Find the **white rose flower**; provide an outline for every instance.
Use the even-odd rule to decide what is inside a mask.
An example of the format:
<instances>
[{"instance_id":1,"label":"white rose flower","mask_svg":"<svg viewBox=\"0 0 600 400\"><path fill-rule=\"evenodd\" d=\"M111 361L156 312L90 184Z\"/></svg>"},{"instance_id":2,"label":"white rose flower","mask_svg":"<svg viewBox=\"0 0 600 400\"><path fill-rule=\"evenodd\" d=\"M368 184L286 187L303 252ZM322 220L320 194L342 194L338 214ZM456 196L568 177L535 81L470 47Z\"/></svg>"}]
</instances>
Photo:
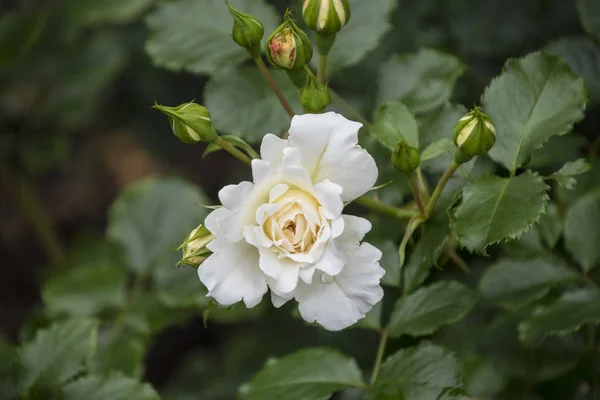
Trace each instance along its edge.
<instances>
[{"instance_id":1,"label":"white rose flower","mask_svg":"<svg viewBox=\"0 0 600 400\"><path fill-rule=\"evenodd\" d=\"M359 243L372 226L366 219L341 214L345 203L371 190L377 178L377 167L372 157L358 145L358 131L362 125L348 120L336 113L314 114L293 117L287 141L270 134L264 137L261 147L261 160L252 161L253 181L224 187L218 194L223 207L216 209L206 218L205 226L216 238L206 247L213 253L198 270L200 279L208 289L208 295L226 307L242 300L248 308L256 306L270 287L272 303L277 307L294 298L298 301L300 313L305 320L318 323L330 330L340 330L357 322L383 297L383 291L379 284L384 272L378 263L382 253L368 243Z\"/></svg>"}]
</instances>

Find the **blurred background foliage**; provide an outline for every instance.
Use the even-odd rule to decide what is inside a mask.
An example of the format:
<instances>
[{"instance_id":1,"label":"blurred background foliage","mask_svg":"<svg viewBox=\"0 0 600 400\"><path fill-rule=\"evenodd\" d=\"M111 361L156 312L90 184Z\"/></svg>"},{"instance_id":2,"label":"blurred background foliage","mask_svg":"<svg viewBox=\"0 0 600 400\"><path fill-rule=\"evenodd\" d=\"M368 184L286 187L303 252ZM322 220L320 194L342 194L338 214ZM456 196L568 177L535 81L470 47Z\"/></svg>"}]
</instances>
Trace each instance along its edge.
<instances>
[{"instance_id":1,"label":"blurred background foliage","mask_svg":"<svg viewBox=\"0 0 600 400\"><path fill-rule=\"evenodd\" d=\"M134 388L129 400L153 398L136 380L149 381L166 400L233 399L239 386L259 370L269 357L280 356L310 345L331 346L357 358L362 368L372 366L381 309L354 329L334 334L302 323L289 306L277 311L264 302L257 309L218 309L206 297L193 269L175 268L179 255L173 250L208 212L201 205L217 204L216 191L249 175L246 167L218 152L203 160L203 147L180 144L171 134L165 117L150 107L155 101L172 106L193 99L209 108L220 133L238 135L255 144L268 132L282 133L289 120L244 53L228 37L232 20L221 0L0 0L0 283L0 398L16 398L10 374L24 374L31 399L51 399L60 383L74 375L73 362L56 348L56 341L68 333L69 347L84 360L89 376ZM543 49L566 58L573 71L585 78L590 98L586 119L577 126L578 135L555 138L532 158L529 167L548 172L566 160L596 155L600 149L600 3L596 0L354 0L352 21L330 56L331 85L368 117L381 102L399 99L416 112L428 144L452 131L441 122L479 102L480 95L508 58ZM535 351L523 349L516 336L517 326L530 312L526 307L510 314L484 301L467 318L438 332L430 338L454 350L465 366L465 389L475 396L514 399L593 399L588 382L598 379L600 358L584 356L583 336L574 335L550 339ZM567 259L561 237L565 207L598 188L598 168L581 179L574 192L556 190L555 212L522 239L491 250L492 259L461 253L472 269L466 275L442 254L438 269L409 256L407 268L422 271L413 283L452 277L476 287L483 271L500 256L542 259L554 248ZM403 232L403 225L369 214L375 228L368 239L384 251L386 294L384 312L394 303L398 270L397 243ZM400 204L409 187L388 167L387 154L370 138L362 138L381 166L380 182L396 181L379 193L383 201ZM260 17L269 32L290 3L286 0L239 0L231 3ZM17 343L31 359L32 369L14 371L11 364ZM496 169L487 158L465 167L469 178ZM426 165L431 177L442 172L448 160L441 157ZM425 229L446 241L443 216ZM61 359L61 369L50 377L44 367ZM335 396L340 399L359 399L361 394L349 390ZM288 96L295 99L293 87L277 74ZM413 343L403 338L392 343L392 349ZM77 387L69 389L72 397L87 391ZM351 212L366 213L358 205Z\"/></svg>"}]
</instances>

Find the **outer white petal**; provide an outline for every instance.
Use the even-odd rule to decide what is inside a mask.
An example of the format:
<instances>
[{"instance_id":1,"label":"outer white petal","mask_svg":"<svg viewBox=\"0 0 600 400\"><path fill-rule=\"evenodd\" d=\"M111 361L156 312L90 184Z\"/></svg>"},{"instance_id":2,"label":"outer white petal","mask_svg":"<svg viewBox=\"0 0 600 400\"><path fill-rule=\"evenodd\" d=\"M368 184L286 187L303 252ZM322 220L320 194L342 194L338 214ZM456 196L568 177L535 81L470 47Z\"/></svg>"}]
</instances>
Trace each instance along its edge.
<instances>
[{"instance_id":1,"label":"outer white petal","mask_svg":"<svg viewBox=\"0 0 600 400\"><path fill-rule=\"evenodd\" d=\"M217 238L221 238L231 243L239 242L243 237L243 230L238 220L238 216L235 213L224 207L213 210L205 219L205 227Z\"/></svg>"},{"instance_id":2,"label":"outer white petal","mask_svg":"<svg viewBox=\"0 0 600 400\"><path fill-rule=\"evenodd\" d=\"M364 237L372 228L372 224L367 220L363 218L344 214L342 216L344 223L344 230L337 240L340 243L344 246L353 248L357 247Z\"/></svg>"},{"instance_id":3,"label":"outer white petal","mask_svg":"<svg viewBox=\"0 0 600 400\"><path fill-rule=\"evenodd\" d=\"M290 146L289 140L282 139L272 134L265 135L261 144L260 152L261 154L261 159L269 163L275 167L279 164L283 156L283 149Z\"/></svg>"},{"instance_id":4,"label":"outer white petal","mask_svg":"<svg viewBox=\"0 0 600 400\"><path fill-rule=\"evenodd\" d=\"M291 294L287 296L283 296L279 295L272 290L271 293L271 300L274 307L279 308L283 306L286 303L293 298L293 294Z\"/></svg>"},{"instance_id":5,"label":"outer white petal","mask_svg":"<svg viewBox=\"0 0 600 400\"><path fill-rule=\"evenodd\" d=\"M327 248L326 248L320 261L315 264L315 268L328 274L332 276L336 276L341 272L345 265L347 261L347 257L346 253L342 247L334 240L333 240L328 243Z\"/></svg>"},{"instance_id":6,"label":"outer white petal","mask_svg":"<svg viewBox=\"0 0 600 400\"><path fill-rule=\"evenodd\" d=\"M298 282L300 266L299 264L284 258L278 258L276 254L267 249L259 249L260 256L259 261L260 270L266 275L272 279L269 280L271 288L275 290L279 293L289 293L295 290Z\"/></svg>"},{"instance_id":7,"label":"outer white petal","mask_svg":"<svg viewBox=\"0 0 600 400\"><path fill-rule=\"evenodd\" d=\"M335 219L340 216L344 206L341 196L342 192L342 188L338 185L328 180L326 180L315 185L314 188L317 198L326 211L325 216L329 219Z\"/></svg>"},{"instance_id":8,"label":"outer white petal","mask_svg":"<svg viewBox=\"0 0 600 400\"><path fill-rule=\"evenodd\" d=\"M244 203L244 202L247 197L251 192L254 186L252 182L244 181L236 185L228 185L224 187L219 191L218 195L222 205L226 208L232 211L236 211L240 209Z\"/></svg>"},{"instance_id":9,"label":"outer white petal","mask_svg":"<svg viewBox=\"0 0 600 400\"><path fill-rule=\"evenodd\" d=\"M267 291L266 277L258 267L258 252L255 247L249 245L242 241L234 244L216 238L207 246L213 253L202 265L198 270L199 278L208 290L208 296L214 298L220 305L229 306L243 300L247 307L251 308L257 305Z\"/></svg>"},{"instance_id":10,"label":"outer white petal","mask_svg":"<svg viewBox=\"0 0 600 400\"><path fill-rule=\"evenodd\" d=\"M365 150L358 146L358 132L362 124L348 120L339 114L330 112L323 114L306 114L294 117L291 124L289 140L292 146L300 150L303 163L315 184L328 179L343 187L342 199L346 201L352 200L370 190L376 181L378 173L375 161Z\"/></svg>"},{"instance_id":11,"label":"outer white petal","mask_svg":"<svg viewBox=\"0 0 600 400\"><path fill-rule=\"evenodd\" d=\"M270 163L263 160L258 160L254 159L256 160L252 160L251 167L252 168L253 182L256 184L269 177L273 173L273 169Z\"/></svg>"},{"instance_id":12,"label":"outer white petal","mask_svg":"<svg viewBox=\"0 0 600 400\"><path fill-rule=\"evenodd\" d=\"M317 322L327 330L338 331L354 324L366 314L376 304L383 298L383 290L380 285L380 280L385 272L380 266L378 261L381 257L381 252L371 245L364 243L350 254L349 261L339 275L335 277L333 283L323 283L322 273L316 273L310 286L300 282L296 290L295 298L299 303L299 312L307 322Z\"/></svg>"}]
</instances>

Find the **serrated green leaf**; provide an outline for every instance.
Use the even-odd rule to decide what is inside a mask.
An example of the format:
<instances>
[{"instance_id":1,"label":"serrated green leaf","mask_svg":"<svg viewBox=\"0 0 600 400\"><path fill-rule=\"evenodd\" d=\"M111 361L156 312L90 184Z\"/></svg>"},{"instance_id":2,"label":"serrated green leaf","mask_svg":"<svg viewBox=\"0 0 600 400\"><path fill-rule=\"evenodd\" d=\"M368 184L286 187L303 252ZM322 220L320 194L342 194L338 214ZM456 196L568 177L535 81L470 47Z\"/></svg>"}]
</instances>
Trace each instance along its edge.
<instances>
[{"instance_id":1,"label":"serrated green leaf","mask_svg":"<svg viewBox=\"0 0 600 400\"><path fill-rule=\"evenodd\" d=\"M220 137L237 148L245 152L249 157L254 158L261 158L250 145L240 137L229 135L221 135ZM222 150L222 147L217 144L213 142L208 144L202 156L204 158L213 153Z\"/></svg>"},{"instance_id":2,"label":"serrated green leaf","mask_svg":"<svg viewBox=\"0 0 600 400\"><path fill-rule=\"evenodd\" d=\"M582 268L585 272L591 270L600 264L600 226L596 221L600 221L600 193L596 192L592 192L582 197L569 208L565 217L564 229L565 247Z\"/></svg>"},{"instance_id":3,"label":"serrated green leaf","mask_svg":"<svg viewBox=\"0 0 600 400\"><path fill-rule=\"evenodd\" d=\"M582 24L588 33L597 40L600 40L600 5L597 1L593 0L577 0L577 7Z\"/></svg>"},{"instance_id":4,"label":"serrated green leaf","mask_svg":"<svg viewBox=\"0 0 600 400\"><path fill-rule=\"evenodd\" d=\"M431 49L421 49L418 53L396 55L385 62L380 68L378 83L379 91L377 99L378 104L393 101L400 101L405 104L415 113L423 113L434 109L449 100L458 77L464 72L464 68L460 61L453 56Z\"/></svg>"},{"instance_id":5,"label":"serrated green leaf","mask_svg":"<svg viewBox=\"0 0 600 400\"><path fill-rule=\"evenodd\" d=\"M242 137L252 143L260 142L266 133L277 133L285 131L290 125L290 119L269 86L256 68L252 67L242 67L235 69L230 69L214 77L207 85L205 89L205 102L212 115L212 121L217 130ZM283 71L272 71L274 78L284 95L295 109L299 109L299 103L297 90Z\"/></svg>"},{"instance_id":6,"label":"serrated green leaf","mask_svg":"<svg viewBox=\"0 0 600 400\"><path fill-rule=\"evenodd\" d=\"M454 143L451 139L443 138L431 144L422 152L421 157L422 162L430 160L435 158L443 154L454 150L456 147Z\"/></svg>"},{"instance_id":7,"label":"serrated green leaf","mask_svg":"<svg viewBox=\"0 0 600 400\"><path fill-rule=\"evenodd\" d=\"M408 258L406 263L402 266L401 271L403 275L402 283L404 292L407 294L412 292L420 286L428 277L433 263L429 262L424 254L423 247L425 244L420 240L413 248L411 253Z\"/></svg>"},{"instance_id":8,"label":"serrated green leaf","mask_svg":"<svg viewBox=\"0 0 600 400\"><path fill-rule=\"evenodd\" d=\"M118 373L115 373L107 376L93 375L81 378L67 385L64 389L64 400L79 400L83 399L90 400L160 400L160 397L150 385L125 376Z\"/></svg>"},{"instance_id":9,"label":"serrated green leaf","mask_svg":"<svg viewBox=\"0 0 600 400\"><path fill-rule=\"evenodd\" d=\"M505 240L518 238L536 222L544 211L549 198L546 192L548 188L541 177L530 170L516 177L503 178L490 175L485 175L465 186L461 193L461 198L451 211L451 229L458 239L461 245L469 250L485 254L487 246Z\"/></svg>"},{"instance_id":10,"label":"serrated green leaf","mask_svg":"<svg viewBox=\"0 0 600 400\"><path fill-rule=\"evenodd\" d=\"M537 52L520 59L511 59L505 64L503 72L499 77L495 78L485 92L482 100L484 109L494 122L497 134L497 141L489 153L492 158L513 172L529 162L535 149L541 146L553 136L560 136L570 132L574 124L583 118L587 96L583 79L572 73L567 63L559 57L542 52Z\"/></svg>"},{"instance_id":11,"label":"serrated green leaf","mask_svg":"<svg viewBox=\"0 0 600 400\"><path fill-rule=\"evenodd\" d=\"M453 281L443 281L419 289L411 294L398 300L391 315L388 329L391 337L398 337L402 335L421 336L433 333L440 327L460 320L472 310L477 301L477 293L464 285Z\"/></svg>"},{"instance_id":12,"label":"serrated green leaf","mask_svg":"<svg viewBox=\"0 0 600 400\"><path fill-rule=\"evenodd\" d=\"M138 378L142 375L145 351L146 351L146 346L142 340L136 337L121 336L117 340L107 343L101 345L94 358L92 365L91 372L103 375L113 372L118 372L133 378Z\"/></svg>"},{"instance_id":13,"label":"serrated green leaf","mask_svg":"<svg viewBox=\"0 0 600 400\"><path fill-rule=\"evenodd\" d=\"M91 316L106 309L118 308L124 305L126 292L126 274L124 269L117 265L88 265L74 268L46 282L42 289L42 299L51 313L64 313L74 316Z\"/></svg>"},{"instance_id":14,"label":"serrated green leaf","mask_svg":"<svg viewBox=\"0 0 600 400\"><path fill-rule=\"evenodd\" d=\"M445 389L460 386L459 377L461 373L461 368L457 359L445 349L427 342L424 342L418 346L401 350L387 358L382 365L380 372L371 393L370 398L387 398L383 396L395 399L401 398L405 400L436 400Z\"/></svg>"},{"instance_id":15,"label":"serrated green leaf","mask_svg":"<svg viewBox=\"0 0 600 400\"><path fill-rule=\"evenodd\" d=\"M483 299L492 302L501 304L510 309L516 310L546 295L551 288L568 284L581 279L577 273L558 261L552 261L540 258L526 260L510 259L502 259L487 269L480 280L479 289Z\"/></svg>"},{"instance_id":16,"label":"serrated green leaf","mask_svg":"<svg viewBox=\"0 0 600 400\"><path fill-rule=\"evenodd\" d=\"M385 34L389 32L392 27L389 16L395 8L398 3L394 0L371 0L367 2L360 0L349 0L349 4L353 13L348 23L336 36L335 43L328 55L328 74L332 75L339 71L358 63L371 51L377 48Z\"/></svg>"},{"instance_id":17,"label":"serrated green leaf","mask_svg":"<svg viewBox=\"0 0 600 400\"><path fill-rule=\"evenodd\" d=\"M410 146L419 149L419 129L414 115L405 105L398 101L394 101L382 105L377 109L371 131L379 140L384 146L393 151L397 143L403 140Z\"/></svg>"},{"instance_id":18,"label":"serrated green leaf","mask_svg":"<svg viewBox=\"0 0 600 400\"><path fill-rule=\"evenodd\" d=\"M148 17L146 21L151 34L146 44L146 50L156 65L175 71L184 70L194 73L213 75L224 69L240 63L250 58L249 53L234 42L231 37L233 22L231 15L224 1L220 0L178 0L169 2L162 2ZM231 5L242 11L254 16L262 22L265 28L266 37L275 29L280 19L274 9L261 0L230 0Z\"/></svg>"},{"instance_id":19,"label":"serrated green leaf","mask_svg":"<svg viewBox=\"0 0 600 400\"><path fill-rule=\"evenodd\" d=\"M539 148L532 153L531 161L525 166L530 169L536 169L544 167L559 165L561 163L565 163L580 156L581 149L586 145L587 139L580 135L568 135L564 136L554 136L540 148Z\"/></svg>"},{"instance_id":20,"label":"serrated green leaf","mask_svg":"<svg viewBox=\"0 0 600 400\"><path fill-rule=\"evenodd\" d=\"M154 0L128 0L126 3L119 0L104 0L90 1L68 0L63 5L66 15L70 22L78 26L84 27L93 26L109 23L124 24L129 23L138 18L156 1Z\"/></svg>"},{"instance_id":21,"label":"serrated green leaf","mask_svg":"<svg viewBox=\"0 0 600 400\"><path fill-rule=\"evenodd\" d=\"M325 348L315 348L302 350L282 358L269 360L265 366L251 381L240 388L240 395L243 400L269 400L273 399L300 400L316 400L327 399L333 392L350 387L363 387L363 383L360 370L356 361L334 350Z\"/></svg>"},{"instance_id":22,"label":"serrated green leaf","mask_svg":"<svg viewBox=\"0 0 600 400\"><path fill-rule=\"evenodd\" d=\"M595 289L581 289L568 292L564 294L552 304L538 307L533 313L530 318L520 323L518 328L520 341L527 347L535 347L541 344L547 336L566 335L576 331L584 324L589 323L597 324L600 323L600 290Z\"/></svg>"},{"instance_id":23,"label":"serrated green leaf","mask_svg":"<svg viewBox=\"0 0 600 400\"><path fill-rule=\"evenodd\" d=\"M570 37L556 40L547 47L547 51L553 54L560 56L566 60L573 72L584 78L590 97L590 103L594 105L600 104L600 45L596 44L593 40L587 37Z\"/></svg>"},{"instance_id":24,"label":"serrated green leaf","mask_svg":"<svg viewBox=\"0 0 600 400\"><path fill-rule=\"evenodd\" d=\"M33 340L22 345L19 350L19 360L24 369L24 373L20 385L22 391L26 392L36 384L42 382L64 383L83 371L93 355L96 348L98 325L97 320L83 319L74 319L56 323L45 329L38 331Z\"/></svg>"},{"instance_id":25,"label":"serrated green leaf","mask_svg":"<svg viewBox=\"0 0 600 400\"><path fill-rule=\"evenodd\" d=\"M536 227L539 234L548 248L553 249L556 245L562 234L563 230L563 218L558 207L555 203L552 202L548 204L546 212L540 218Z\"/></svg>"},{"instance_id":26,"label":"serrated green leaf","mask_svg":"<svg viewBox=\"0 0 600 400\"><path fill-rule=\"evenodd\" d=\"M209 203L197 187L179 180L171 179L151 179L136 183L126 188L111 207L109 214L109 222L107 232L107 237L122 247L128 267L137 272L148 272L157 267L172 263L175 250L184 237L188 233L202 222L207 214L207 210L197 205Z\"/></svg>"},{"instance_id":27,"label":"serrated green leaf","mask_svg":"<svg viewBox=\"0 0 600 400\"><path fill-rule=\"evenodd\" d=\"M365 318L359 320L356 326L361 328L370 329L378 331L382 329L381 323L382 311L383 302L379 302L366 314Z\"/></svg>"},{"instance_id":28,"label":"serrated green leaf","mask_svg":"<svg viewBox=\"0 0 600 400\"><path fill-rule=\"evenodd\" d=\"M200 281L196 269L184 266L177 268L170 266L166 266L163 268L157 268L153 274L155 286L156 295L161 303L170 308L203 308L207 306L210 300L206 295L207 291Z\"/></svg>"},{"instance_id":29,"label":"serrated green leaf","mask_svg":"<svg viewBox=\"0 0 600 400\"><path fill-rule=\"evenodd\" d=\"M448 103L446 102L439 107L424 114L418 116L418 122L419 126L421 147L426 149L438 142L450 140L452 144L452 135L453 129L459 119L467 113L467 109L463 105ZM423 160L423 153L421 156L422 166L425 170L440 174L444 172L453 160L454 156L454 144L453 148L436 158L427 160ZM460 166L470 170L475 161Z\"/></svg>"},{"instance_id":30,"label":"serrated green leaf","mask_svg":"<svg viewBox=\"0 0 600 400\"><path fill-rule=\"evenodd\" d=\"M559 184L565 188L571 190L575 188L576 182L574 176L582 174L590 170L592 166L584 159L579 159L575 161L568 162L561 168L546 178L556 180Z\"/></svg>"},{"instance_id":31,"label":"serrated green leaf","mask_svg":"<svg viewBox=\"0 0 600 400\"><path fill-rule=\"evenodd\" d=\"M387 239L389 240L375 240L370 242L382 252L382 257L379 264L387 271L381 281L382 284L393 287L398 287L400 283L400 261L398 253L398 247L393 240Z\"/></svg>"}]
</instances>

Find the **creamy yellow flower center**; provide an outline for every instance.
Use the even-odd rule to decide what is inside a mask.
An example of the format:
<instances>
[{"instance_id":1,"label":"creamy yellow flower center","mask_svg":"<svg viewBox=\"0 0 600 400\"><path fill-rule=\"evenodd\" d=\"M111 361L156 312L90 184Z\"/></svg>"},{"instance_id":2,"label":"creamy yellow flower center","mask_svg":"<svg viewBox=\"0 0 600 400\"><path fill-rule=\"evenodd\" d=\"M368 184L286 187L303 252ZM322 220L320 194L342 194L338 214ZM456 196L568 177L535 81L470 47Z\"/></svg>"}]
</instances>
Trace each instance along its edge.
<instances>
[{"instance_id":1,"label":"creamy yellow flower center","mask_svg":"<svg viewBox=\"0 0 600 400\"><path fill-rule=\"evenodd\" d=\"M290 189L277 198L272 200L271 204L278 205L281 207L270 216L264 219L262 224L262 228L266 236L273 241L276 247L286 254L292 254L309 252L313 246L322 230L322 219L320 215L320 204L314 197L300 190L294 189Z\"/></svg>"}]
</instances>

